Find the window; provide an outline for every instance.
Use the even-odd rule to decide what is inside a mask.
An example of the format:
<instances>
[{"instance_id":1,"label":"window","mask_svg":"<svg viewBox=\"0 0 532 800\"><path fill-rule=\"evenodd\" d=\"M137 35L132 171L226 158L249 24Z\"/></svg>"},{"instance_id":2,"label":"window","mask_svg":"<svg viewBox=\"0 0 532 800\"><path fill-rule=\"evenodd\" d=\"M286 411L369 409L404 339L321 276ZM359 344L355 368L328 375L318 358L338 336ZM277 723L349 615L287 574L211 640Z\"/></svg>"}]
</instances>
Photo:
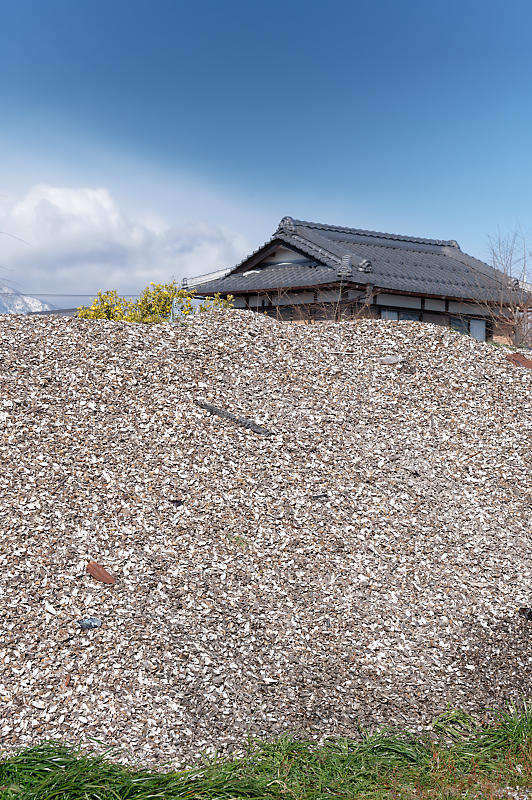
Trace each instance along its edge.
<instances>
[{"instance_id":1,"label":"window","mask_svg":"<svg viewBox=\"0 0 532 800\"><path fill-rule=\"evenodd\" d=\"M470 319L470 335L478 341L486 341L486 321L483 319Z\"/></svg>"},{"instance_id":2,"label":"window","mask_svg":"<svg viewBox=\"0 0 532 800\"><path fill-rule=\"evenodd\" d=\"M486 321L483 319L469 319L461 317L451 317L450 322L450 327L457 332L464 334L468 334L478 341L486 341Z\"/></svg>"},{"instance_id":3,"label":"window","mask_svg":"<svg viewBox=\"0 0 532 800\"><path fill-rule=\"evenodd\" d=\"M469 334L469 327L468 320L461 317L450 317L450 325L451 329L463 334Z\"/></svg>"},{"instance_id":4,"label":"window","mask_svg":"<svg viewBox=\"0 0 532 800\"><path fill-rule=\"evenodd\" d=\"M468 319L465 317L451 317L451 328L459 333L467 333L479 342L486 342L486 319Z\"/></svg>"},{"instance_id":5,"label":"window","mask_svg":"<svg viewBox=\"0 0 532 800\"><path fill-rule=\"evenodd\" d=\"M398 312L393 310L385 309L381 309L381 318L383 319L394 320L398 320Z\"/></svg>"}]
</instances>

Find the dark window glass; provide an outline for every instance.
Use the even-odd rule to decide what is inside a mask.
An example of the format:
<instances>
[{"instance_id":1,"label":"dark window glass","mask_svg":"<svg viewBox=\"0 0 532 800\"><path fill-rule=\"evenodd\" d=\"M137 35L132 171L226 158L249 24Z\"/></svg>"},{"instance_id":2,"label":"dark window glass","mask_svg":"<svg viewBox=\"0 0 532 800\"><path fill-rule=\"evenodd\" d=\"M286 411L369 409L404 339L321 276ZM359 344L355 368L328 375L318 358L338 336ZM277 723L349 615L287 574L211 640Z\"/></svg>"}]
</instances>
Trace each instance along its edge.
<instances>
[{"instance_id":1,"label":"dark window glass","mask_svg":"<svg viewBox=\"0 0 532 800\"><path fill-rule=\"evenodd\" d=\"M463 334L469 334L469 327L468 320L460 317L451 317L450 321L450 325L451 329Z\"/></svg>"}]
</instances>

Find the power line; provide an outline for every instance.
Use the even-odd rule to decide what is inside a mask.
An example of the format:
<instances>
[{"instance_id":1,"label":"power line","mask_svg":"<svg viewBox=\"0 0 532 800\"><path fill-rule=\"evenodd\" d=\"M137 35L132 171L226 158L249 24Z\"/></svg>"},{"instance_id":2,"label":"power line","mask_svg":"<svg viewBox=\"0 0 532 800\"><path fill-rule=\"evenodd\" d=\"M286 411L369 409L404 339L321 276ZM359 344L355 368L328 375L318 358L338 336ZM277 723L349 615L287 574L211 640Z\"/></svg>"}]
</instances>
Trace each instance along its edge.
<instances>
[{"instance_id":1,"label":"power line","mask_svg":"<svg viewBox=\"0 0 532 800\"><path fill-rule=\"evenodd\" d=\"M20 295L44 297L96 297L99 292L80 294L72 293L74 294L66 293L53 293L31 292L25 290L23 291L0 292L0 296L20 296ZM126 297L140 297L140 294L128 294L123 295Z\"/></svg>"}]
</instances>

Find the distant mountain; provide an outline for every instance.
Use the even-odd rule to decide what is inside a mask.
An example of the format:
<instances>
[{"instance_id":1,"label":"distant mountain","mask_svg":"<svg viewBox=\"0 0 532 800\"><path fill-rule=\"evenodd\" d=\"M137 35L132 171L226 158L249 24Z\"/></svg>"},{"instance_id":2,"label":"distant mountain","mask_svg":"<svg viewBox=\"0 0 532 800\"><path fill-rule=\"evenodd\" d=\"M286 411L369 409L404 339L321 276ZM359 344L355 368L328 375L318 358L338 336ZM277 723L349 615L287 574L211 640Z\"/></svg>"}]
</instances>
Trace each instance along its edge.
<instances>
[{"instance_id":1,"label":"distant mountain","mask_svg":"<svg viewBox=\"0 0 532 800\"><path fill-rule=\"evenodd\" d=\"M14 290L7 286L0 284L0 314L24 314L33 311L39 311L50 310L54 307L34 297L28 295L24 295Z\"/></svg>"}]
</instances>

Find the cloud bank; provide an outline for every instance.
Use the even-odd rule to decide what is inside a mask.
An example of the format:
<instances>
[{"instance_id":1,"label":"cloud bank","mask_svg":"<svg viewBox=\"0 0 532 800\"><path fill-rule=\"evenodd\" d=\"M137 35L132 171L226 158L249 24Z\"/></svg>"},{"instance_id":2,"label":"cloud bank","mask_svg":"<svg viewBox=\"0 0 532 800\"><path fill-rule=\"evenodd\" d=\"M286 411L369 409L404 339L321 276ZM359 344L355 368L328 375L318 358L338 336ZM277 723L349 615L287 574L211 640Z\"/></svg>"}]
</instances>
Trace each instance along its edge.
<instances>
[{"instance_id":1,"label":"cloud bank","mask_svg":"<svg viewBox=\"0 0 532 800\"><path fill-rule=\"evenodd\" d=\"M251 249L245 237L224 227L202 222L195 224L169 224L159 217L148 212L134 219L122 211L106 188L70 188L39 184L30 188L23 197L0 203L0 278L19 290L32 294L45 292L71 294L93 293L100 288L115 288L122 294L136 293L152 280L157 282L197 275L233 265Z\"/></svg>"}]
</instances>

